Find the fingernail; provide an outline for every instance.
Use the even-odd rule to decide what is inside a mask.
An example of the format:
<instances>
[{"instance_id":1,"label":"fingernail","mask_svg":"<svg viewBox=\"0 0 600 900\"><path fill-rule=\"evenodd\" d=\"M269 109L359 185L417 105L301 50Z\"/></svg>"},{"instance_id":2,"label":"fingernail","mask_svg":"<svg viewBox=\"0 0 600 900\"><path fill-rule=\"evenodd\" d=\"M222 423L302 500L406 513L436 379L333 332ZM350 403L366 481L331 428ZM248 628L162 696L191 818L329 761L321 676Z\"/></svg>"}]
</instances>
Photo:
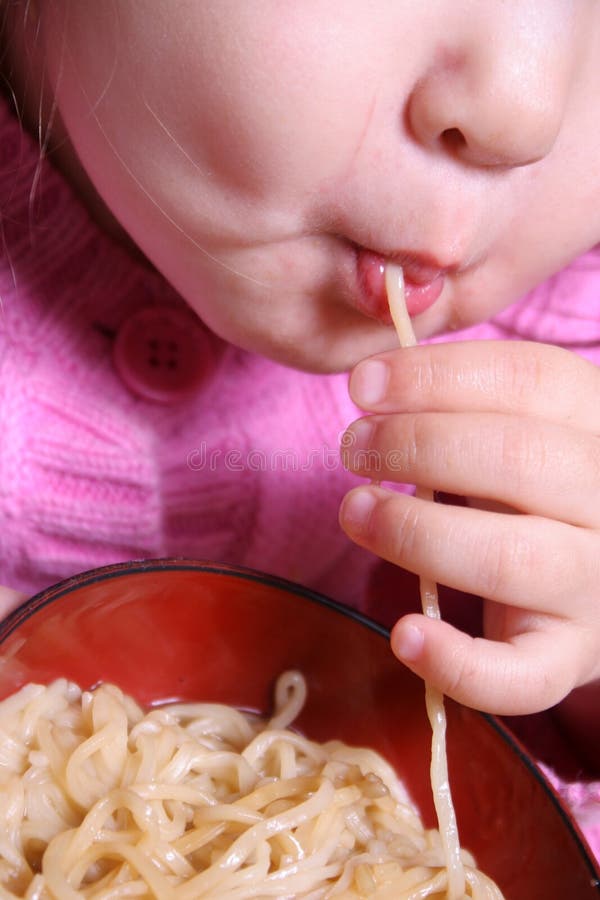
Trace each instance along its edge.
<instances>
[{"instance_id":1,"label":"fingernail","mask_svg":"<svg viewBox=\"0 0 600 900\"><path fill-rule=\"evenodd\" d=\"M409 662L417 660L422 654L424 643L424 634L422 630L413 624L405 623L400 623L394 627L394 637L392 647L394 654L400 659Z\"/></svg>"},{"instance_id":2,"label":"fingernail","mask_svg":"<svg viewBox=\"0 0 600 900\"><path fill-rule=\"evenodd\" d=\"M371 436L373 429L373 425L369 418L357 421L343 434L340 443L342 464L349 470L356 470L360 469L362 463L363 468L366 461L364 452L370 446Z\"/></svg>"},{"instance_id":3,"label":"fingernail","mask_svg":"<svg viewBox=\"0 0 600 900\"><path fill-rule=\"evenodd\" d=\"M347 454L352 454L354 451L365 450L369 448L371 441L371 437L374 427L373 417L368 417L364 419L358 420L352 424L342 436L341 443L342 450Z\"/></svg>"},{"instance_id":4,"label":"fingernail","mask_svg":"<svg viewBox=\"0 0 600 900\"><path fill-rule=\"evenodd\" d=\"M359 363L355 368L351 376L349 387L351 397L358 406L369 407L380 402L385 398L389 377L389 366L384 362L377 359L369 359Z\"/></svg>"},{"instance_id":5,"label":"fingernail","mask_svg":"<svg viewBox=\"0 0 600 900\"><path fill-rule=\"evenodd\" d=\"M344 499L341 510L341 517L346 528L354 534L363 534L367 531L370 517L376 503L376 499L372 491L368 488L359 488L350 492Z\"/></svg>"}]
</instances>

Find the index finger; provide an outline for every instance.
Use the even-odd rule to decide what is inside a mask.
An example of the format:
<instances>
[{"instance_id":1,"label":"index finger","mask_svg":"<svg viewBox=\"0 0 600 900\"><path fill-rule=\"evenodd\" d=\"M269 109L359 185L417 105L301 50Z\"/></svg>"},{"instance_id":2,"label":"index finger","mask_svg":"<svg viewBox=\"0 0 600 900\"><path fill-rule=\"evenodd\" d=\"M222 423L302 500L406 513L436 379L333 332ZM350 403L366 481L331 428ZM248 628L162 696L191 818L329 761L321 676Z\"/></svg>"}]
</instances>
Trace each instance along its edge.
<instances>
[{"instance_id":1,"label":"index finger","mask_svg":"<svg viewBox=\"0 0 600 900\"><path fill-rule=\"evenodd\" d=\"M353 401L366 411L379 412L455 411L461 409L486 412L504 412L570 423L575 428L600 434L600 404L591 401L600 391L600 371L591 363L560 347L523 341L471 341L416 346L380 354L358 363L350 377L349 389Z\"/></svg>"}]
</instances>

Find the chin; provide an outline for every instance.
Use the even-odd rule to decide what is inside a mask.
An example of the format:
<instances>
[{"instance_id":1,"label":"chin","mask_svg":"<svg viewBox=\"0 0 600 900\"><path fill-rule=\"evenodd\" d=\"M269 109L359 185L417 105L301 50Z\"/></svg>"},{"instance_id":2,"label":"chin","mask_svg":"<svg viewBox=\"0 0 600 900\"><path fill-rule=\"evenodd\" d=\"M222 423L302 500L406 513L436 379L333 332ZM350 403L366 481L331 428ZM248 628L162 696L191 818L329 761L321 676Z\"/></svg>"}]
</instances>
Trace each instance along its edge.
<instances>
[{"instance_id":1,"label":"chin","mask_svg":"<svg viewBox=\"0 0 600 900\"><path fill-rule=\"evenodd\" d=\"M266 358L281 365L314 374L332 374L348 372L363 358L398 347L398 341L393 325L384 325L357 312L343 307L336 307L323 313L307 316L300 322L300 316L283 318L279 328L277 322L271 322L268 330L261 328L261 322L256 316L241 321L233 316L211 316L210 311L196 310L209 328L225 341L246 351Z\"/></svg>"},{"instance_id":2,"label":"chin","mask_svg":"<svg viewBox=\"0 0 600 900\"><path fill-rule=\"evenodd\" d=\"M355 352L344 352L333 343L326 352L321 353L317 352L312 348L301 344L286 344L279 343L257 346L242 346L242 348L286 367L313 374L337 374L350 371L359 360L363 357Z\"/></svg>"},{"instance_id":3,"label":"chin","mask_svg":"<svg viewBox=\"0 0 600 900\"><path fill-rule=\"evenodd\" d=\"M328 340L321 337L313 342L309 340L271 345L258 350L261 355L287 367L314 374L337 374L349 372L358 362L370 356L397 348L398 342L395 332L390 329L378 327L376 338L366 337L358 341L345 334L335 336Z\"/></svg>"}]
</instances>

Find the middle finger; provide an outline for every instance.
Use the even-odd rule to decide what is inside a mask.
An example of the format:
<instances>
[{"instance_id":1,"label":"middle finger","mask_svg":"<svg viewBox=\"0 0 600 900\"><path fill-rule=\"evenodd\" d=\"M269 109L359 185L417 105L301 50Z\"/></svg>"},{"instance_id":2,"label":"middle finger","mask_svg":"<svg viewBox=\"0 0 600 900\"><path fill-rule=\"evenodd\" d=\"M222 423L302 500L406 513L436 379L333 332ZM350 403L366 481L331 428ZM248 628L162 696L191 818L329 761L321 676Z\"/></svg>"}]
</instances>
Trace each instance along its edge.
<instances>
[{"instance_id":1,"label":"middle finger","mask_svg":"<svg viewBox=\"0 0 600 900\"><path fill-rule=\"evenodd\" d=\"M519 510L585 527L597 527L600 523L600 441L592 435L548 421L495 413L442 413L433 412L367 416L352 424L342 438L344 466L372 480L409 483L445 492L501 502Z\"/></svg>"}]
</instances>

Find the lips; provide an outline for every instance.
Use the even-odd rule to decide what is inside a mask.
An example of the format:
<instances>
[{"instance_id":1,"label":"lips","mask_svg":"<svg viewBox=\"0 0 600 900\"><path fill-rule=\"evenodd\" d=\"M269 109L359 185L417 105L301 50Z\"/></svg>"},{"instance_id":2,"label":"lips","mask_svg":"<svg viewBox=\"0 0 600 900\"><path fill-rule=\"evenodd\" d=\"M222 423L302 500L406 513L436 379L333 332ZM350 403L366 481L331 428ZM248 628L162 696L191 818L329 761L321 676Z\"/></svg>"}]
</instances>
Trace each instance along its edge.
<instances>
[{"instance_id":1,"label":"lips","mask_svg":"<svg viewBox=\"0 0 600 900\"><path fill-rule=\"evenodd\" d=\"M385 286L385 257L363 248L357 248L356 255L357 280L359 285L358 305L362 313L387 325L392 324ZM444 270L419 261L407 259L401 262L403 268L405 283L405 296L408 313L412 317L420 314L433 305L440 295L444 286Z\"/></svg>"}]
</instances>

